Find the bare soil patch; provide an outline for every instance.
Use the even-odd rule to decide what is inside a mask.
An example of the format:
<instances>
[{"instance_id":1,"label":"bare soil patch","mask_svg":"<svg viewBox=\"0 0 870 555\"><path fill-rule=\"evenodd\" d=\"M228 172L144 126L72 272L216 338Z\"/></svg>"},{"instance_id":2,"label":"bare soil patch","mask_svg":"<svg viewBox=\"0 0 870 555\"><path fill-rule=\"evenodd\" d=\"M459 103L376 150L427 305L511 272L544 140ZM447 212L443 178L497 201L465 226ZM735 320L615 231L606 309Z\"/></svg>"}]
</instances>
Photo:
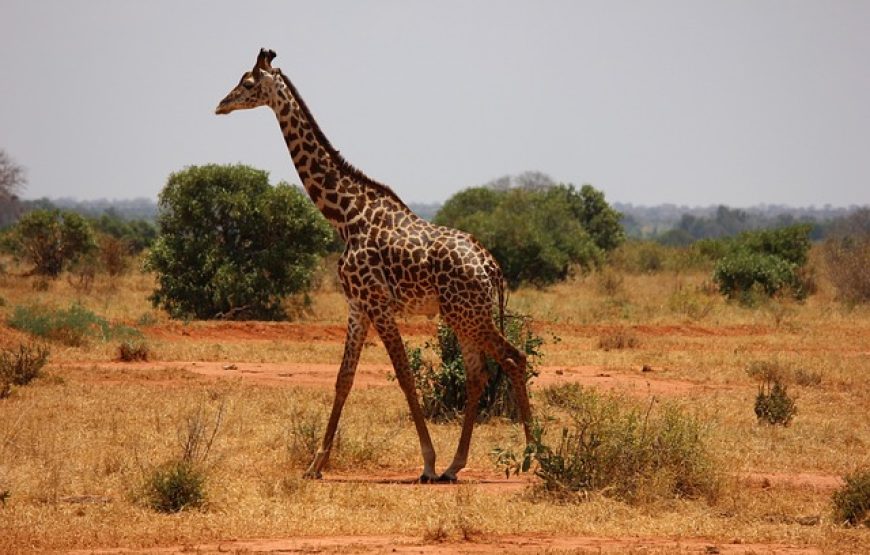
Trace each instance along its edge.
<instances>
[{"instance_id":1,"label":"bare soil patch","mask_svg":"<svg viewBox=\"0 0 870 555\"><path fill-rule=\"evenodd\" d=\"M822 552L813 548L799 547L776 543L722 543L700 538L685 538L564 536L558 537L531 534L527 535L481 536L468 541L427 542L419 538L387 535L307 537L236 540L210 544L174 546L147 550L151 553L374 553L436 554L457 553L538 553L542 552L603 553L633 553L690 554L695 553L718 554L812 555ZM69 552L77 554L104 554L139 553L141 550L119 549L100 549Z\"/></svg>"}]
</instances>

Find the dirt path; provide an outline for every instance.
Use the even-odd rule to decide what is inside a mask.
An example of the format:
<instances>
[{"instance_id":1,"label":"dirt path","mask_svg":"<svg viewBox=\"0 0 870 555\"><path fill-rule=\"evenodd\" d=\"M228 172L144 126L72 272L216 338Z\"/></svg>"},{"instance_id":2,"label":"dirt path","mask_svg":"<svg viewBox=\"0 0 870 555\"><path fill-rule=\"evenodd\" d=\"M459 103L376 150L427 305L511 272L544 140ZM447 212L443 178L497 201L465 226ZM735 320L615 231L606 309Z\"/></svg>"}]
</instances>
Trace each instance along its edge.
<instances>
[{"instance_id":1,"label":"dirt path","mask_svg":"<svg viewBox=\"0 0 870 555\"><path fill-rule=\"evenodd\" d=\"M128 363L113 361L55 363L53 367L75 372L76 378L84 381L123 382L140 381L170 385L175 382L186 383L185 372L213 379L240 379L254 383L273 386L333 387L337 371L337 364L297 363L278 363L161 361ZM617 370L600 366L544 366L539 368L540 374L534 381L537 388L563 383L577 383L585 386L617 391L639 396L656 395L671 396L700 394L713 391L737 389L729 386L717 386L670 378L651 372L627 369ZM387 377L394 372L389 364L359 364L354 387L375 387L396 385Z\"/></svg>"},{"instance_id":2,"label":"dirt path","mask_svg":"<svg viewBox=\"0 0 870 555\"><path fill-rule=\"evenodd\" d=\"M821 553L818 549L774 543L724 543L702 538L666 538L571 536L529 535L484 536L474 537L467 541L428 541L408 536L335 536L232 540L223 542L195 545L183 545L160 548L148 548L147 553L228 553L396 553L400 554L497 553L534 553L558 551L569 551L573 553L614 553L641 552L647 554L752 554L809 555ZM69 552L77 554L123 554L144 552L136 549L97 549Z\"/></svg>"}]
</instances>

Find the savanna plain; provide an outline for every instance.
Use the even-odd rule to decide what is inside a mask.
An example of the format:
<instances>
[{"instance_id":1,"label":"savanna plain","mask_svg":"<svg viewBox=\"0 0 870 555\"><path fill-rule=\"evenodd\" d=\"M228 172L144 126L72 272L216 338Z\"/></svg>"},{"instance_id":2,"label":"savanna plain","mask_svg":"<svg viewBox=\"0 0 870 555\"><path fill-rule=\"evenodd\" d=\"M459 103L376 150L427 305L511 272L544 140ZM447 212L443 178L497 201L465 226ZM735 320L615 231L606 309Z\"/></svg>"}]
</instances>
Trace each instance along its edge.
<instances>
[{"instance_id":1,"label":"savanna plain","mask_svg":"<svg viewBox=\"0 0 870 555\"><path fill-rule=\"evenodd\" d=\"M510 294L510 309L531 316L533 331L545 340L531 387L533 409L551 438L558 438L562 423L551 393L569 383L654 411L673 406L699 423L717 486L706 495L619 499L605 490L574 497L544 495L534 472L507 475L492 452L524 449L522 429L507 418L492 418L476 426L469 461L457 484L418 485L421 462L413 424L381 343L371 332L323 480L302 480L330 410L333 385L343 348L346 307L328 267L308 304L295 302L292 322L175 321L149 303L155 277L135 270L114 278L99 274L87 281L71 275L43 284L10 261L0 279L0 346L11 350L38 340L7 324L18 306L82 307L133 334L147 352L144 361L120 361L118 338L93 336L79 342L48 341L50 356L39 378L0 401L0 552L383 552L844 553L870 552L870 528L837 523L831 500L846 474L870 465L870 309L838 303L815 251L811 262L818 290L803 302L772 298L749 307L725 300L710 284L710 272L697 270L638 273L613 270L582 275L548 288L522 288ZM198 506L171 513L156 511L145 490L154 470L188 453L202 465L204 498ZM759 390L758 367L776 368L798 410L788 427L759 423L753 408ZM441 471L451 462L462 420L429 423ZM435 320L411 318L400 325L409 346L423 346L436 332Z\"/></svg>"}]
</instances>

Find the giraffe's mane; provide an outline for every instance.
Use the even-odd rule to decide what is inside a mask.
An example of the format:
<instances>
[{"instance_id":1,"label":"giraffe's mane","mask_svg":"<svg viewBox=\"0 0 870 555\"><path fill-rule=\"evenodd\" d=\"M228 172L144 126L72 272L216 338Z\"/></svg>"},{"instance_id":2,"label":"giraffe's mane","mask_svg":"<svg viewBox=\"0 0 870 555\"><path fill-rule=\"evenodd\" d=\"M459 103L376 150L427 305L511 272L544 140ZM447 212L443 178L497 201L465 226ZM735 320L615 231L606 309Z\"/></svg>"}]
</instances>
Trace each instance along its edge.
<instances>
[{"instance_id":1,"label":"giraffe's mane","mask_svg":"<svg viewBox=\"0 0 870 555\"><path fill-rule=\"evenodd\" d=\"M298 104L302 112L308 121L317 140L326 150L329 155L336 163L341 171L366 187L371 187L398 202L400 206L410 211L404 202L390 187L371 178L346 160L331 144L325 135L308 107L296 88L288 77L278 68L278 73Z\"/></svg>"}]
</instances>

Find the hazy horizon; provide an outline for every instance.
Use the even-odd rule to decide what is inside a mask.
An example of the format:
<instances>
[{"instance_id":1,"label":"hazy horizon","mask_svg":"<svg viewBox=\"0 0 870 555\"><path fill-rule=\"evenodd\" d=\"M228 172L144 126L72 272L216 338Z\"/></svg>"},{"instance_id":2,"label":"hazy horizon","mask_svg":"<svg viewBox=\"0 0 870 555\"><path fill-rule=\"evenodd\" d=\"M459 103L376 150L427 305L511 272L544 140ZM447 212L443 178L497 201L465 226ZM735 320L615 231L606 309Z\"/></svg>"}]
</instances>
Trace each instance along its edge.
<instances>
[{"instance_id":1,"label":"hazy horizon","mask_svg":"<svg viewBox=\"0 0 870 555\"><path fill-rule=\"evenodd\" d=\"M217 117L213 107L251 66L261 45L279 53L274 63L292 78L333 144L361 170L392 188L409 203L441 203L460 189L530 170L546 172L558 182L594 185L611 201L642 206L860 206L870 204L870 85L870 3L854 1L610 2L439 2L393 1L309 3L294 2L158 1L143 3L102 0L81 2L0 0L0 60L6 77L0 83L0 148L27 169L28 183L22 198L155 199L169 174L193 164L242 162L268 171L272 180L299 183L272 115L266 108Z\"/></svg>"}]
</instances>

